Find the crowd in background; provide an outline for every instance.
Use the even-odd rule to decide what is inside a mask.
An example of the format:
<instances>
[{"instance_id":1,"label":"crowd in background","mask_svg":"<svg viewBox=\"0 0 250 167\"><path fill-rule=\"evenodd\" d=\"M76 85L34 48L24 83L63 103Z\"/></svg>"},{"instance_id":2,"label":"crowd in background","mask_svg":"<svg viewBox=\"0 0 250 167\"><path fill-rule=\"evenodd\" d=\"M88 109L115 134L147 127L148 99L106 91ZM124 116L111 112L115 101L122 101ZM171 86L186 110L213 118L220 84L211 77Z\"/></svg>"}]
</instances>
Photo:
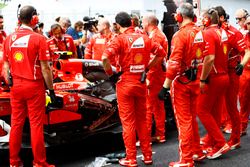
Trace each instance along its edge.
<instances>
[{"instance_id":1,"label":"crowd in background","mask_svg":"<svg viewBox=\"0 0 250 167\"><path fill-rule=\"evenodd\" d=\"M236 10L235 17L240 27L239 31L228 23L228 17L224 8L220 6L203 11L201 24L197 25L192 4L184 3L178 8L174 17L179 27L171 42L171 51L168 50L168 41L162 30L158 28L159 21L153 13L149 13L140 18L135 15L129 15L122 11L116 15L116 22L112 23L100 14L97 19L84 17L82 21L78 21L72 25L68 17L57 17L49 32L43 32L44 23L37 23L32 30L46 37L46 54L52 61L58 58L57 51L68 51L72 52L71 58L99 60L103 62L106 73L110 76L114 75L110 69L111 65L123 73L117 84L117 92L120 116L123 128L123 137L126 149L126 157L118 162L123 166L137 166L136 153L136 143L137 137L143 153L142 161L148 166L153 163L150 141L164 143L167 138L165 131L165 120L164 99L171 98L173 104L179 135L179 147L180 157L179 161L170 163L169 166L174 167L184 166L193 167L195 161L201 161L205 158L214 159L229 151L240 147L240 137L246 134L250 107L248 102L250 90L250 66L248 62L250 57L250 17L245 9ZM200 119L209 134L200 139L196 117ZM6 36L1 25L4 17L0 16L0 25L1 33L0 38L1 48ZM230 139L226 141L220 128L226 133L231 133ZM151 136L152 130L152 119L154 119L156 126L155 134ZM146 82L141 80L141 74L147 74ZM240 103L240 112L237 106L238 96ZM4 135L5 131L1 129L0 134ZM22 29L22 24L17 30ZM170 58L166 55L170 52Z\"/></svg>"}]
</instances>

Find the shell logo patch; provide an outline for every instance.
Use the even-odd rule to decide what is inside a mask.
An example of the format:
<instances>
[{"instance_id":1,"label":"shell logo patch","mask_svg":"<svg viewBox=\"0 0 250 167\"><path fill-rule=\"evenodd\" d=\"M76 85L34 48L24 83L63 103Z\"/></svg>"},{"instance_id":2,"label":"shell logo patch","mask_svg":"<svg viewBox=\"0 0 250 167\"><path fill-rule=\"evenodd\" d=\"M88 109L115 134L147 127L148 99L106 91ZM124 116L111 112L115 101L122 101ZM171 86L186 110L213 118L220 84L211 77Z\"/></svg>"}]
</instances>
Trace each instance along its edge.
<instances>
[{"instance_id":1,"label":"shell logo patch","mask_svg":"<svg viewBox=\"0 0 250 167\"><path fill-rule=\"evenodd\" d=\"M24 57L23 53L18 51L19 52L15 52L14 55L14 57L15 61L19 62L23 61Z\"/></svg>"},{"instance_id":2,"label":"shell logo patch","mask_svg":"<svg viewBox=\"0 0 250 167\"><path fill-rule=\"evenodd\" d=\"M137 64L141 62L143 58L142 54L139 53L135 55L134 58L134 62Z\"/></svg>"},{"instance_id":3,"label":"shell logo patch","mask_svg":"<svg viewBox=\"0 0 250 167\"><path fill-rule=\"evenodd\" d=\"M226 56L227 52L227 45L224 45L223 48L223 52Z\"/></svg>"},{"instance_id":4,"label":"shell logo patch","mask_svg":"<svg viewBox=\"0 0 250 167\"><path fill-rule=\"evenodd\" d=\"M196 57L199 58L201 57L202 53L201 49L199 47L196 52Z\"/></svg>"}]
</instances>

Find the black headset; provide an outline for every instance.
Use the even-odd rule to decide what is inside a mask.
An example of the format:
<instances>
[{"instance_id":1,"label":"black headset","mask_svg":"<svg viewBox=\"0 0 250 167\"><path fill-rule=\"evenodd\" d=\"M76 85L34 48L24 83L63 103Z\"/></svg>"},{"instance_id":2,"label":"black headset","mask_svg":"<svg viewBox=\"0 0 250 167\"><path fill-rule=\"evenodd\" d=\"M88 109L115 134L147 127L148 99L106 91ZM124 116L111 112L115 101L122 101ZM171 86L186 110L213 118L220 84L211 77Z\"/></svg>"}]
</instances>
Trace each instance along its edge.
<instances>
[{"instance_id":1,"label":"black headset","mask_svg":"<svg viewBox=\"0 0 250 167\"><path fill-rule=\"evenodd\" d=\"M249 15L248 11L245 9L241 9L244 11L245 15L244 17L247 18Z\"/></svg>"}]
</instances>

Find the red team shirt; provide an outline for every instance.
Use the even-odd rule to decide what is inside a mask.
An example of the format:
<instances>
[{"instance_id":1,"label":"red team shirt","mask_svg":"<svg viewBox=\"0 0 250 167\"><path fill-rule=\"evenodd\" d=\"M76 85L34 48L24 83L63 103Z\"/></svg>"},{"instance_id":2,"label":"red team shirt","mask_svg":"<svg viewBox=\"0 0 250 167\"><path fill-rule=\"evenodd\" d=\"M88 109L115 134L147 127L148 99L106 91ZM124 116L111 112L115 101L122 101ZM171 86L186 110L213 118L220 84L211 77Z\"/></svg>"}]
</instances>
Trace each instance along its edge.
<instances>
[{"instance_id":1,"label":"red team shirt","mask_svg":"<svg viewBox=\"0 0 250 167\"><path fill-rule=\"evenodd\" d=\"M244 40L247 48L250 49L250 33L247 33L245 36ZM250 69L250 62L248 62L246 66L245 67L245 68Z\"/></svg>"},{"instance_id":2,"label":"red team shirt","mask_svg":"<svg viewBox=\"0 0 250 167\"><path fill-rule=\"evenodd\" d=\"M109 45L111 40L116 36L118 36L112 33L111 33L107 35L101 35L100 33L98 34L93 36L93 38L91 38L89 43L88 44L85 49L85 53L84 58L87 59L92 59L102 61L102 55L107 46L108 45ZM117 64L113 58L111 61L110 59L111 64L114 66Z\"/></svg>"},{"instance_id":3,"label":"red team shirt","mask_svg":"<svg viewBox=\"0 0 250 167\"><path fill-rule=\"evenodd\" d=\"M243 54L246 48L246 44L245 43L244 38L241 32L234 27L228 24L224 23L222 27L226 32L228 37L229 49L229 54L228 67L234 69L240 60L241 58L240 59L241 54Z\"/></svg>"},{"instance_id":4,"label":"red team shirt","mask_svg":"<svg viewBox=\"0 0 250 167\"><path fill-rule=\"evenodd\" d=\"M158 45L159 44L153 42L145 35L140 34L136 33L135 32L133 27L129 27L123 34L121 34L114 39L111 43L109 47L104 53L109 59L116 55L119 55L118 60L118 64L121 68L121 71L123 71L123 76L130 75L132 76L127 78L134 78L139 79L141 75L142 72L144 71L148 64L150 57L150 53L156 54L159 49L160 49L160 54L156 56L160 56L162 57L166 56L166 54L162 47Z\"/></svg>"},{"instance_id":5,"label":"red team shirt","mask_svg":"<svg viewBox=\"0 0 250 167\"><path fill-rule=\"evenodd\" d=\"M222 29L218 28L218 26L213 26L213 25L209 27L207 27L204 31L204 39L206 43L205 44L205 49L203 53L204 55L204 57L210 55L215 55L214 65L210 73L211 74L217 74L228 73L228 64L227 66L229 48L228 45L228 38L226 32ZM219 46L219 50L218 48Z\"/></svg>"},{"instance_id":6,"label":"red team shirt","mask_svg":"<svg viewBox=\"0 0 250 167\"><path fill-rule=\"evenodd\" d=\"M155 27L151 33L149 34L149 38L153 40L155 42L160 44L166 52L167 54L168 48L168 42L166 37L163 33L163 32L158 29L158 27ZM159 64L151 68L149 72L148 73L148 79L150 80L151 77L155 77L150 75L151 74L155 74L155 72L161 74L160 72L163 72L161 64ZM153 59L155 55L151 54L151 60ZM166 54L165 56L167 56Z\"/></svg>"},{"instance_id":7,"label":"red team shirt","mask_svg":"<svg viewBox=\"0 0 250 167\"><path fill-rule=\"evenodd\" d=\"M75 47L73 39L70 35L64 34L62 39L60 40L56 39L58 38L53 37L47 40L48 51L47 54L51 56L53 60L59 57L57 56L59 55L55 55L54 52L59 51L71 51L72 53L76 53L76 45Z\"/></svg>"},{"instance_id":8,"label":"red team shirt","mask_svg":"<svg viewBox=\"0 0 250 167\"><path fill-rule=\"evenodd\" d=\"M39 34L34 32L31 28L24 26L23 26L19 28L17 32L15 32L7 37L5 42L4 45L4 53L3 55L4 61L8 61L10 63L11 73L14 79L15 78L24 78L30 80L38 80L43 78L41 70L40 60L44 60L45 61L50 59L50 57L46 55L46 38L43 36Z\"/></svg>"},{"instance_id":9,"label":"red team shirt","mask_svg":"<svg viewBox=\"0 0 250 167\"><path fill-rule=\"evenodd\" d=\"M193 63L193 62L196 58L196 60L198 64L201 58L202 60L203 42L203 37L201 32L199 28L193 23L190 23L180 28L180 30L175 33L172 39L171 44L171 55L169 61L168 59L166 77L172 80L178 75L184 73L184 71L191 67Z\"/></svg>"}]
</instances>

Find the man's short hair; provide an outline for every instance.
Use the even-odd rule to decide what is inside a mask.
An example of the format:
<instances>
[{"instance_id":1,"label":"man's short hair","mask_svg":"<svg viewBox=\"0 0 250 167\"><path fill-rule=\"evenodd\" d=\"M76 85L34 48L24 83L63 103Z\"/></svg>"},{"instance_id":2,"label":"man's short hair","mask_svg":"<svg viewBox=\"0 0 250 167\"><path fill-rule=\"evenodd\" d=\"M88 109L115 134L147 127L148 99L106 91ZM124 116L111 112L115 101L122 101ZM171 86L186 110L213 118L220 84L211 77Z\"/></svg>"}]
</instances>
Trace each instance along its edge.
<instances>
[{"instance_id":1,"label":"man's short hair","mask_svg":"<svg viewBox=\"0 0 250 167\"><path fill-rule=\"evenodd\" d=\"M61 26L64 27L70 27L71 26L71 22L69 18L67 17L61 17L59 21L59 24L63 25Z\"/></svg>"},{"instance_id":2,"label":"man's short hair","mask_svg":"<svg viewBox=\"0 0 250 167\"><path fill-rule=\"evenodd\" d=\"M83 27L84 25L85 24L81 21L77 21L74 25L75 30L77 27Z\"/></svg>"},{"instance_id":3,"label":"man's short hair","mask_svg":"<svg viewBox=\"0 0 250 167\"><path fill-rule=\"evenodd\" d=\"M177 9L177 13L178 12L183 16L185 16L189 18L193 18L194 16L194 14L193 5L192 5L189 3L185 3L181 4Z\"/></svg>"},{"instance_id":4,"label":"man's short hair","mask_svg":"<svg viewBox=\"0 0 250 167\"><path fill-rule=\"evenodd\" d=\"M0 19L3 19L3 15L0 15Z\"/></svg>"},{"instance_id":5,"label":"man's short hair","mask_svg":"<svg viewBox=\"0 0 250 167\"><path fill-rule=\"evenodd\" d=\"M20 9L19 18L22 23L29 24L32 18L32 16L37 15L37 13L36 9L32 6L26 5L28 6L25 6Z\"/></svg>"},{"instance_id":6,"label":"man's short hair","mask_svg":"<svg viewBox=\"0 0 250 167\"><path fill-rule=\"evenodd\" d=\"M211 8L207 10L206 10L203 15L204 15L210 18L211 22L211 24L219 24L219 17L218 12L215 8Z\"/></svg>"},{"instance_id":7,"label":"man's short hair","mask_svg":"<svg viewBox=\"0 0 250 167\"><path fill-rule=\"evenodd\" d=\"M117 23L122 27L130 27L131 25L131 18L129 14L125 12L120 12L116 15L115 19L116 23Z\"/></svg>"},{"instance_id":8,"label":"man's short hair","mask_svg":"<svg viewBox=\"0 0 250 167\"><path fill-rule=\"evenodd\" d=\"M51 25L51 29L50 30L51 32L55 30L56 29L61 28L59 29L63 30L60 24L56 23L55 23Z\"/></svg>"}]
</instances>

